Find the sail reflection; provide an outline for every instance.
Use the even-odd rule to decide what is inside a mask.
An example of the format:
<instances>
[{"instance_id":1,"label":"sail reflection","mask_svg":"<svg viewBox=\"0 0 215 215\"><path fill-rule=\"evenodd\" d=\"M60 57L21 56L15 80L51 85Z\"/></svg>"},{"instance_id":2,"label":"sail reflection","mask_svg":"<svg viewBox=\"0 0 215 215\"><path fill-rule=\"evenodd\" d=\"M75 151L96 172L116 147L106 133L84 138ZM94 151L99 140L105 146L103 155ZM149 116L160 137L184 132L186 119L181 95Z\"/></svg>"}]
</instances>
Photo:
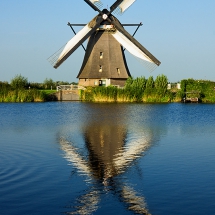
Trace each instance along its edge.
<instances>
[{"instance_id":1,"label":"sail reflection","mask_svg":"<svg viewBox=\"0 0 215 215\"><path fill-rule=\"evenodd\" d=\"M76 206L74 207L74 211L69 212L68 214L91 214L97 210L101 199L104 192L111 192L118 197L119 201L124 203L127 209L139 214L150 214L147 209L147 206L144 197L137 193L132 186L122 179L124 177L117 177L125 172L134 162L135 160L142 156L144 152L148 150L151 145L152 140L152 136L145 131L142 131L138 138L128 138L128 132L126 124L108 119L102 121L93 119L90 119L83 130L83 135L88 155L82 156L75 144L71 142L63 137L59 140L61 148L64 152L64 156L77 170L79 175L84 175L87 177L87 181L91 184L91 188L83 195L77 198Z\"/></svg>"}]
</instances>

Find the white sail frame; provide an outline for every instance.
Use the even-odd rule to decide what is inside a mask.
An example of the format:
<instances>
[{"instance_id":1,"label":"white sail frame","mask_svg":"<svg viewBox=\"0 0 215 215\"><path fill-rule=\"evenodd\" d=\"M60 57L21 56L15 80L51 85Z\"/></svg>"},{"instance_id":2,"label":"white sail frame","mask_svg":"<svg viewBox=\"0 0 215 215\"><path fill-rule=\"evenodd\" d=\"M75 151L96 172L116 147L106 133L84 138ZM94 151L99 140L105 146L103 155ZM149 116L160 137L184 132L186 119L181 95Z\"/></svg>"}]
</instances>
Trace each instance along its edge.
<instances>
[{"instance_id":1,"label":"white sail frame","mask_svg":"<svg viewBox=\"0 0 215 215\"><path fill-rule=\"evenodd\" d=\"M79 31L72 39L68 41L63 50L58 58L57 62L58 62L73 48L91 29L87 24L86 26Z\"/></svg>"},{"instance_id":2,"label":"white sail frame","mask_svg":"<svg viewBox=\"0 0 215 215\"><path fill-rule=\"evenodd\" d=\"M130 7L136 0L124 0L119 6L121 13L125 13L123 12Z\"/></svg>"},{"instance_id":3,"label":"white sail frame","mask_svg":"<svg viewBox=\"0 0 215 215\"><path fill-rule=\"evenodd\" d=\"M147 61L154 64L154 62L142 51L133 43L126 37L120 32L117 29L116 32L113 34L112 35L117 41L133 55L145 61Z\"/></svg>"}]
</instances>

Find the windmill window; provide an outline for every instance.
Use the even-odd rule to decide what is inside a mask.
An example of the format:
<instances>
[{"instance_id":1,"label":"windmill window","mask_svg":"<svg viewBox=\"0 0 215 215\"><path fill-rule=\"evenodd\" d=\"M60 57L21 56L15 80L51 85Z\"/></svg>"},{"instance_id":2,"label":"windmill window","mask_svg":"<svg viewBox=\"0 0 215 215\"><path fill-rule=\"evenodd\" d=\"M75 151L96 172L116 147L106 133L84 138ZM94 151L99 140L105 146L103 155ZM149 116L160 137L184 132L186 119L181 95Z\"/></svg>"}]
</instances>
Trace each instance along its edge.
<instances>
[{"instance_id":1,"label":"windmill window","mask_svg":"<svg viewBox=\"0 0 215 215\"><path fill-rule=\"evenodd\" d=\"M100 59L103 59L103 52L100 52Z\"/></svg>"},{"instance_id":2,"label":"windmill window","mask_svg":"<svg viewBox=\"0 0 215 215\"><path fill-rule=\"evenodd\" d=\"M100 65L99 73L100 72L102 72L102 66Z\"/></svg>"},{"instance_id":3,"label":"windmill window","mask_svg":"<svg viewBox=\"0 0 215 215\"><path fill-rule=\"evenodd\" d=\"M120 70L121 69L117 68L117 73L120 74Z\"/></svg>"}]
</instances>

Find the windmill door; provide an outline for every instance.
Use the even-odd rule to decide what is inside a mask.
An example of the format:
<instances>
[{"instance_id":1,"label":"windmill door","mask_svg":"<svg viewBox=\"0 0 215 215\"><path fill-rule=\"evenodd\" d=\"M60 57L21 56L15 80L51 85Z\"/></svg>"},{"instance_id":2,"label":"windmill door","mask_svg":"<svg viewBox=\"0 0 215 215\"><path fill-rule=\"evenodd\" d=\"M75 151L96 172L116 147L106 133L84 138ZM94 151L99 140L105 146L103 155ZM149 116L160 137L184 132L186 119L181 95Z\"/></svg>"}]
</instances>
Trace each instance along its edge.
<instances>
[{"instance_id":1,"label":"windmill door","mask_svg":"<svg viewBox=\"0 0 215 215\"><path fill-rule=\"evenodd\" d=\"M106 80L99 80L99 86L106 86Z\"/></svg>"}]
</instances>

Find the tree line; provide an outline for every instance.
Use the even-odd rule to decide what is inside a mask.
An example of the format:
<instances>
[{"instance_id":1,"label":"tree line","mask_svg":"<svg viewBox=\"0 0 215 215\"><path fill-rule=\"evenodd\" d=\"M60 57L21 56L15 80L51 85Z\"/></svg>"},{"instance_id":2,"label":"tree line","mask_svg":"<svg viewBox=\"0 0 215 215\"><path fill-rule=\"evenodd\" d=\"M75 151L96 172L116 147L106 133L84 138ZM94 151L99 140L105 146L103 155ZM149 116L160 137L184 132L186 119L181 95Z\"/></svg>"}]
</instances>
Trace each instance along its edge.
<instances>
[{"instance_id":1,"label":"tree line","mask_svg":"<svg viewBox=\"0 0 215 215\"><path fill-rule=\"evenodd\" d=\"M70 82L60 81L54 81L50 78L46 78L43 82L44 83L29 82L27 78L21 75L15 75L15 77L11 79L10 83L6 82L1 82L0 80L0 86L2 90L2 88L13 89L31 89L29 88L38 89L44 89L49 90L54 89L52 90L56 89L57 86L62 85L76 84L75 82L69 83Z\"/></svg>"},{"instance_id":2,"label":"tree line","mask_svg":"<svg viewBox=\"0 0 215 215\"><path fill-rule=\"evenodd\" d=\"M11 79L10 83L0 81L0 102L41 102L45 101L56 100L56 97L52 94L54 89L55 90L56 90L56 86L61 85L66 85L70 83L66 82L60 81L55 82L51 79L46 78L43 83L41 83L29 82L27 78L22 76L23 75L16 75L15 77Z\"/></svg>"}]
</instances>

